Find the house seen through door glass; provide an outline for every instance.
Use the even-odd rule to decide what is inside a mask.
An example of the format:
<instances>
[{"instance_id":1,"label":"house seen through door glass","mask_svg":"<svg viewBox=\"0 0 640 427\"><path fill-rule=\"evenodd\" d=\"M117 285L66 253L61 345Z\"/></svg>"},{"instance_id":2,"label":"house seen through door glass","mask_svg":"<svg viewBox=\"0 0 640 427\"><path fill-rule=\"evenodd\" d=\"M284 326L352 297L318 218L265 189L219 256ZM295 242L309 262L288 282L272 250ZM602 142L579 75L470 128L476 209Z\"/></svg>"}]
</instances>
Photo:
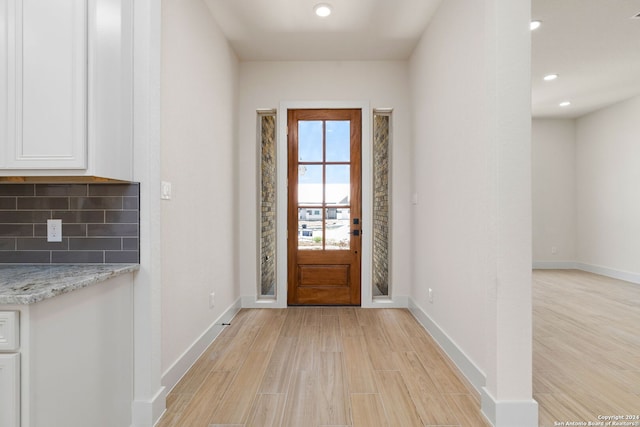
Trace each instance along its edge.
<instances>
[{"instance_id":1,"label":"house seen through door glass","mask_svg":"<svg viewBox=\"0 0 640 427\"><path fill-rule=\"evenodd\" d=\"M328 121L298 121L298 128L298 228L298 246L300 250L330 250L349 249L351 229L350 224L350 122L341 120Z\"/></svg>"}]
</instances>

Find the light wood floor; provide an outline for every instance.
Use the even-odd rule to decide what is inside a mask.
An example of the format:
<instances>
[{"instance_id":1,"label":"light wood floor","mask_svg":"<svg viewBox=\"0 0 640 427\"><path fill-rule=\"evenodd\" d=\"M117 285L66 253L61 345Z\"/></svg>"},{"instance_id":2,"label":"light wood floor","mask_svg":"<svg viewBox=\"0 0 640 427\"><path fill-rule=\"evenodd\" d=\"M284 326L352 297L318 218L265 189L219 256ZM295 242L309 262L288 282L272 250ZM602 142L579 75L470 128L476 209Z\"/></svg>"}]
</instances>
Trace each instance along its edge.
<instances>
[{"instance_id":1,"label":"light wood floor","mask_svg":"<svg viewBox=\"0 0 640 427\"><path fill-rule=\"evenodd\" d=\"M264 309L243 309L167 397L167 410L158 427L217 426L289 426L293 427L346 426L378 427L451 426L479 427L488 426L480 412L478 399L450 365L435 343L406 309L316 308Z\"/></svg>"},{"instance_id":2,"label":"light wood floor","mask_svg":"<svg viewBox=\"0 0 640 427\"><path fill-rule=\"evenodd\" d=\"M534 398L539 404L539 418L541 426L555 426L554 422L597 422L599 415L640 415L640 286L584 272L572 270L538 270L534 272L533 300L534 312L533 370Z\"/></svg>"}]
</instances>

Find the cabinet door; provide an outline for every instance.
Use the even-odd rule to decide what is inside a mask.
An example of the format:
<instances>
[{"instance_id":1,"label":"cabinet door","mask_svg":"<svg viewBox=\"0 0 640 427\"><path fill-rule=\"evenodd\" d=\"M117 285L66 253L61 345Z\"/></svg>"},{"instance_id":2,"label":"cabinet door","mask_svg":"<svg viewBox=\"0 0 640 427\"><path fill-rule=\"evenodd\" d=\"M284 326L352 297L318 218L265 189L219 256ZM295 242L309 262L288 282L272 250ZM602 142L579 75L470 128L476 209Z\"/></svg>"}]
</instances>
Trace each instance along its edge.
<instances>
[{"instance_id":1,"label":"cabinet door","mask_svg":"<svg viewBox=\"0 0 640 427\"><path fill-rule=\"evenodd\" d=\"M9 68L15 69L15 135L9 141L5 167L15 169L63 169L86 168L87 129L86 125L87 91L87 2L82 0L5 0L12 3L15 10L15 55L9 58Z\"/></svg>"},{"instance_id":2,"label":"cabinet door","mask_svg":"<svg viewBox=\"0 0 640 427\"><path fill-rule=\"evenodd\" d=\"M9 69L8 69L10 50L9 37L10 15L9 7L11 0L0 0L0 168L5 167L5 156L6 152L4 148L7 147L9 139L9 91Z\"/></svg>"},{"instance_id":3,"label":"cabinet door","mask_svg":"<svg viewBox=\"0 0 640 427\"><path fill-rule=\"evenodd\" d=\"M0 426L7 427L20 427L20 363L19 354L0 354Z\"/></svg>"}]
</instances>

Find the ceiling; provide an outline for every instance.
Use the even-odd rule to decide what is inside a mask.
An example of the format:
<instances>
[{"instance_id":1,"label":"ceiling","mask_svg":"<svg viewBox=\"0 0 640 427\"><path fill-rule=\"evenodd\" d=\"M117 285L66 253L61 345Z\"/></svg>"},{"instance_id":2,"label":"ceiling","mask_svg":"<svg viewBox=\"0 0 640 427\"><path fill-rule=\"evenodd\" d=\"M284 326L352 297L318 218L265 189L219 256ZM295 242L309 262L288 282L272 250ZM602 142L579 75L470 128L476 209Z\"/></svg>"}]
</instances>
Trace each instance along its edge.
<instances>
[{"instance_id":1,"label":"ceiling","mask_svg":"<svg viewBox=\"0 0 640 427\"><path fill-rule=\"evenodd\" d=\"M640 94L640 19L630 19L640 12L640 0L532 0L532 19L542 21L541 27L532 32L532 110L534 117L577 117L630 97ZM551 73L559 74L559 78L550 82L543 82L543 76ZM566 99L572 103L569 107L562 108L557 105Z\"/></svg>"},{"instance_id":2,"label":"ceiling","mask_svg":"<svg viewBox=\"0 0 640 427\"><path fill-rule=\"evenodd\" d=\"M204 0L240 59L248 61L326 60L405 60L410 56L441 0L221 0ZM320 18L313 13L314 6L319 3L330 3L334 11L329 18Z\"/></svg>"},{"instance_id":3,"label":"ceiling","mask_svg":"<svg viewBox=\"0 0 640 427\"><path fill-rule=\"evenodd\" d=\"M407 60L442 0L327 0L333 7L332 16L320 19L313 12L314 5L325 0L204 0L240 59L244 61L375 60ZM640 93L640 19L630 19L640 12L640 0L532 0L532 19L544 21L539 29L532 32L532 112L535 117L577 117ZM553 82L543 82L542 76L554 72L560 76ZM572 103L563 109L557 105L566 99Z\"/></svg>"}]
</instances>

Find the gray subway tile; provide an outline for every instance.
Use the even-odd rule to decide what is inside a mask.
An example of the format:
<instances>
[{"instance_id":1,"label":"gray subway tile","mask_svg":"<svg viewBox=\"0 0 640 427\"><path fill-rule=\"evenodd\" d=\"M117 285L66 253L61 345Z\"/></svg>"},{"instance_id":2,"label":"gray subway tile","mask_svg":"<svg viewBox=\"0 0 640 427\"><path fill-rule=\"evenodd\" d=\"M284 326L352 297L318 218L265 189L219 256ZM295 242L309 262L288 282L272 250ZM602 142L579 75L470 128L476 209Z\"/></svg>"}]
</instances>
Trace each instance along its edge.
<instances>
[{"instance_id":1,"label":"gray subway tile","mask_svg":"<svg viewBox=\"0 0 640 427\"><path fill-rule=\"evenodd\" d=\"M35 188L34 184L0 184L0 196L35 196Z\"/></svg>"},{"instance_id":2,"label":"gray subway tile","mask_svg":"<svg viewBox=\"0 0 640 427\"><path fill-rule=\"evenodd\" d=\"M11 250L11 251L16 250L16 239L14 238L0 238L0 251L4 251Z\"/></svg>"},{"instance_id":3,"label":"gray subway tile","mask_svg":"<svg viewBox=\"0 0 640 427\"><path fill-rule=\"evenodd\" d=\"M41 210L64 209L69 209L69 198L65 197L19 197L17 201L18 201L17 208L21 210Z\"/></svg>"},{"instance_id":4,"label":"gray subway tile","mask_svg":"<svg viewBox=\"0 0 640 427\"><path fill-rule=\"evenodd\" d=\"M123 200L123 209L128 210L139 210L139 198L137 197L124 197Z\"/></svg>"},{"instance_id":5,"label":"gray subway tile","mask_svg":"<svg viewBox=\"0 0 640 427\"><path fill-rule=\"evenodd\" d=\"M139 196L139 184L136 183L126 184L90 184L88 188L89 188L89 196Z\"/></svg>"},{"instance_id":6,"label":"gray subway tile","mask_svg":"<svg viewBox=\"0 0 640 427\"><path fill-rule=\"evenodd\" d=\"M51 263L104 263L104 252L100 251L55 251L51 253Z\"/></svg>"},{"instance_id":7,"label":"gray subway tile","mask_svg":"<svg viewBox=\"0 0 640 427\"><path fill-rule=\"evenodd\" d=\"M105 223L139 223L139 212L135 210L130 210L128 211L105 211Z\"/></svg>"},{"instance_id":8,"label":"gray subway tile","mask_svg":"<svg viewBox=\"0 0 640 427\"><path fill-rule=\"evenodd\" d=\"M68 239L63 238L63 242L47 242L47 238L17 238L17 251L42 250L68 250Z\"/></svg>"},{"instance_id":9,"label":"gray subway tile","mask_svg":"<svg viewBox=\"0 0 640 427\"><path fill-rule=\"evenodd\" d=\"M65 223L105 223L105 210L73 210L71 211L52 211L51 217L57 219L61 219Z\"/></svg>"},{"instance_id":10,"label":"gray subway tile","mask_svg":"<svg viewBox=\"0 0 640 427\"><path fill-rule=\"evenodd\" d=\"M84 250L88 251L97 250L122 250L122 238L73 238L69 240L69 250Z\"/></svg>"},{"instance_id":11,"label":"gray subway tile","mask_svg":"<svg viewBox=\"0 0 640 427\"><path fill-rule=\"evenodd\" d=\"M34 235L34 226L31 224L0 224L0 236L4 236L27 237Z\"/></svg>"},{"instance_id":12,"label":"gray subway tile","mask_svg":"<svg viewBox=\"0 0 640 427\"><path fill-rule=\"evenodd\" d=\"M22 224L45 223L50 217L49 211L39 211L21 210L16 211L0 211L0 224Z\"/></svg>"},{"instance_id":13,"label":"gray subway tile","mask_svg":"<svg viewBox=\"0 0 640 427\"><path fill-rule=\"evenodd\" d=\"M0 209L5 210L15 210L17 207L17 201L16 197L0 197Z\"/></svg>"},{"instance_id":14,"label":"gray subway tile","mask_svg":"<svg viewBox=\"0 0 640 427\"><path fill-rule=\"evenodd\" d=\"M123 197L72 197L70 199L69 210L97 210L101 209L112 210L121 210L123 207Z\"/></svg>"},{"instance_id":15,"label":"gray subway tile","mask_svg":"<svg viewBox=\"0 0 640 427\"><path fill-rule=\"evenodd\" d=\"M105 263L139 263L139 251L105 251Z\"/></svg>"},{"instance_id":16,"label":"gray subway tile","mask_svg":"<svg viewBox=\"0 0 640 427\"><path fill-rule=\"evenodd\" d=\"M48 251L0 251L0 263L17 263L40 264L46 264L50 263L51 257L51 253Z\"/></svg>"},{"instance_id":17,"label":"gray subway tile","mask_svg":"<svg viewBox=\"0 0 640 427\"><path fill-rule=\"evenodd\" d=\"M36 184L35 191L36 196L87 196L87 184Z\"/></svg>"},{"instance_id":18,"label":"gray subway tile","mask_svg":"<svg viewBox=\"0 0 640 427\"><path fill-rule=\"evenodd\" d=\"M122 246L123 250L133 250L138 251L139 249L139 239L137 238L123 238L122 241Z\"/></svg>"},{"instance_id":19,"label":"gray subway tile","mask_svg":"<svg viewBox=\"0 0 640 427\"><path fill-rule=\"evenodd\" d=\"M102 236L107 237L117 236L126 237L138 237L138 224L88 224L87 235L93 237L98 237Z\"/></svg>"}]
</instances>

